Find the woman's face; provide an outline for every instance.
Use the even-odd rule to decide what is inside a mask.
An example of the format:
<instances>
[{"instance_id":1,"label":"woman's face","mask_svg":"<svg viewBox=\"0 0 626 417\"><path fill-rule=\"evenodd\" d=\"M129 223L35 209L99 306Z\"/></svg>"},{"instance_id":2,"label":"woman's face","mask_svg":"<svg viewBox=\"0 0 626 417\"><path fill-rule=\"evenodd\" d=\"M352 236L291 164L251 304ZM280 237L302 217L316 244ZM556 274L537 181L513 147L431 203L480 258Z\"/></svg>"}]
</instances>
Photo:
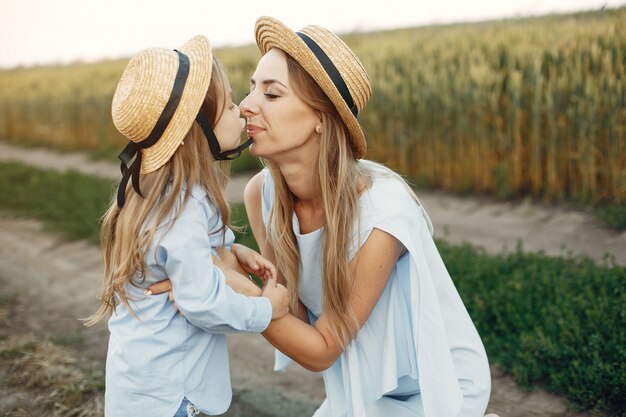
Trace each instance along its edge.
<instances>
[{"instance_id":1,"label":"woman's face","mask_svg":"<svg viewBox=\"0 0 626 417\"><path fill-rule=\"evenodd\" d=\"M320 122L320 117L312 108L296 95L290 83L286 58L283 51L276 49L272 49L263 56L259 62L250 82L250 93L240 104L241 111L247 119L247 133L253 140L250 150L251 154L273 160L281 155L294 152L311 152L316 145L317 134L315 128Z\"/></svg>"},{"instance_id":2,"label":"woman's face","mask_svg":"<svg viewBox=\"0 0 626 417\"><path fill-rule=\"evenodd\" d=\"M240 117L240 110L238 106L232 102L232 91L230 87L230 83L226 79L225 83L227 90L225 97L224 107L221 115L217 123L214 128L214 132L220 145L222 151L232 150L238 147L241 141L241 133L245 126L245 120Z\"/></svg>"}]
</instances>

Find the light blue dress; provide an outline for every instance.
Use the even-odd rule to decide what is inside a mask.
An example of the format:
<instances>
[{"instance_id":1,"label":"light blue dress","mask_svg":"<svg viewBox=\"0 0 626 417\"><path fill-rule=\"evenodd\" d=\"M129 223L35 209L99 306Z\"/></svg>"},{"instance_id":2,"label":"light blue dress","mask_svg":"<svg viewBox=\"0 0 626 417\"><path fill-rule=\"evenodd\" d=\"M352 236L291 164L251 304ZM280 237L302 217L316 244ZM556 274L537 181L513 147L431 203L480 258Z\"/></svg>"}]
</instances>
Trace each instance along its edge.
<instances>
[{"instance_id":1,"label":"light blue dress","mask_svg":"<svg viewBox=\"0 0 626 417\"><path fill-rule=\"evenodd\" d=\"M399 259L386 287L370 316L349 346L323 375L327 398L316 412L314 417L395 417L424 416L429 417L484 416L490 393L490 371L484 347L444 265L432 238L432 226L424 209L412 197L400 177L383 167L368 161L359 161L375 171L372 186L362 194L359 200L359 222L355 224L351 256L363 245L375 227L396 237L407 250ZM323 228L303 235L300 231L297 216L293 215L293 226L301 258L299 297L308 310L311 324L322 314L321 248ZM262 214L265 222L273 202L274 187L271 175L266 171L262 192ZM283 370L292 361L277 350L275 370Z\"/></svg>"},{"instance_id":2,"label":"light blue dress","mask_svg":"<svg viewBox=\"0 0 626 417\"><path fill-rule=\"evenodd\" d=\"M159 228L145 258L147 269L143 282L139 286L127 285L126 290L139 321L121 303L109 321L110 335L106 366L105 417L174 416L185 397L203 412L212 415L225 413L230 404L232 395L225 333L248 332L260 332L266 329L271 319L272 310L270 302L266 297L246 297L236 293L225 284L224 274L213 265L211 254L213 248L232 245L235 236L228 228L224 241L222 233L214 233L222 227L221 219L202 187L194 186L189 199L172 226ZM167 278L171 281L176 302L182 314L177 313L169 301L167 293L149 296L143 294L144 288ZM164 224L171 220L171 212Z\"/></svg>"}]
</instances>

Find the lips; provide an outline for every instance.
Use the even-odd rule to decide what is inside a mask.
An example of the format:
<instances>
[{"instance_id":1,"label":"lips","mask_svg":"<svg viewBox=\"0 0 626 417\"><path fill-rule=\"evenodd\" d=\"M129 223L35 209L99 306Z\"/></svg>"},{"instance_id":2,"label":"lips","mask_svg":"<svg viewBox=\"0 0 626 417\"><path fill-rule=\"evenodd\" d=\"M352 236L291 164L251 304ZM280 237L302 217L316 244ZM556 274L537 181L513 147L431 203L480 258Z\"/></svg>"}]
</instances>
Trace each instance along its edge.
<instances>
[{"instance_id":1,"label":"lips","mask_svg":"<svg viewBox=\"0 0 626 417\"><path fill-rule=\"evenodd\" d=\"M265 129L262 128L258 126L250 124L248 124L247 127L247 133L249 137L253 137L259 133L264 131Z\"/></svg>"}]
</instances>

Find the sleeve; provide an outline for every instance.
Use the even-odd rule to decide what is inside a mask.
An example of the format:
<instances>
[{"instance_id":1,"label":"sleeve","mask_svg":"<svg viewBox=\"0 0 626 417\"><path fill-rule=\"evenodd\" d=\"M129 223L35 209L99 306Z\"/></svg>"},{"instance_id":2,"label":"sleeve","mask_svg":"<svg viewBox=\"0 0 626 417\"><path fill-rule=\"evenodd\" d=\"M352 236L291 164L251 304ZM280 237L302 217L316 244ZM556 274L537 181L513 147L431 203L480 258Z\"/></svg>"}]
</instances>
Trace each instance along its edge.
<instances>
[{"instance_id":1,"label":"sleeve","mask_svg":"<svg viewBox=\"0 0 626 417\"><path fill-rule=\"evenodd\" d=\"M452 312L465 311L462 315L451 315L449 322L454 321L457 328L463 328L464 332L471 334L474 328L458 294L434 244L431 234L432 226L424 209L416 203L404 210L380 218L375 227L392 235L402 243L410 254L409 273L410 320L414 325L411 350L415 351L424 412L425 416L458 416L463 402L463 394L457 377L446 325L445 316Z\"/></svg>"},{"instance_id":2,"label":"sleeve","mask_svg":"<svg viewBox=\"0 0 626 417\"><path fill-rule=\"evenodd\" d=\"M171 228L162 239L158 247L159 255L166 273L171 280L174 297L181 312L192 324L207 331L216 333L261 332L266 329L271 319L272 310L270 301L264 297L247 297L236 293L226 285L224 273L213 264L208 229L211 219L208 219L199 202L189 199Z\"/></svg>"}]
</instances>

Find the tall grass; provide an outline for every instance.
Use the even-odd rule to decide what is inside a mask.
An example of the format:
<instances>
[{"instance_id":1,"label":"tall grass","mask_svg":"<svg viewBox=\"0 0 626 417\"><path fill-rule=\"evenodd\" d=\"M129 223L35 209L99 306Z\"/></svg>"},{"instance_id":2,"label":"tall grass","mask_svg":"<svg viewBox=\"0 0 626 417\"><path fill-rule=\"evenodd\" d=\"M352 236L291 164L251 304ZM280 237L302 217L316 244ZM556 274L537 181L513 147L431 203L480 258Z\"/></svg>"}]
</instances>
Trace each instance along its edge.
<instances>
[{"instance_id":1,"label":"tall grass","mask_svg":"<svg viewBox=\"0 0 626 417\"><path fill-rule=\"evenodd\" d=\"M461 192L490 193L504 197L528 195L545 200L572 200L589 204L625 205L626 196L626 8L568 15L346 35L344 39L362 59L371 77L373 88L372 100L360 117L369 142L368 157L387 163L420 184ZM42 143L69 149L117 149L125 142L110 124L110 104L115 85L125 65L125 60L99 64L0 71L0 138ZM216 50L227 67L237 98L242 98L259 56L254 46ZM255 165L249 157L239 163Z\"/></svg>"}]
</instances>

